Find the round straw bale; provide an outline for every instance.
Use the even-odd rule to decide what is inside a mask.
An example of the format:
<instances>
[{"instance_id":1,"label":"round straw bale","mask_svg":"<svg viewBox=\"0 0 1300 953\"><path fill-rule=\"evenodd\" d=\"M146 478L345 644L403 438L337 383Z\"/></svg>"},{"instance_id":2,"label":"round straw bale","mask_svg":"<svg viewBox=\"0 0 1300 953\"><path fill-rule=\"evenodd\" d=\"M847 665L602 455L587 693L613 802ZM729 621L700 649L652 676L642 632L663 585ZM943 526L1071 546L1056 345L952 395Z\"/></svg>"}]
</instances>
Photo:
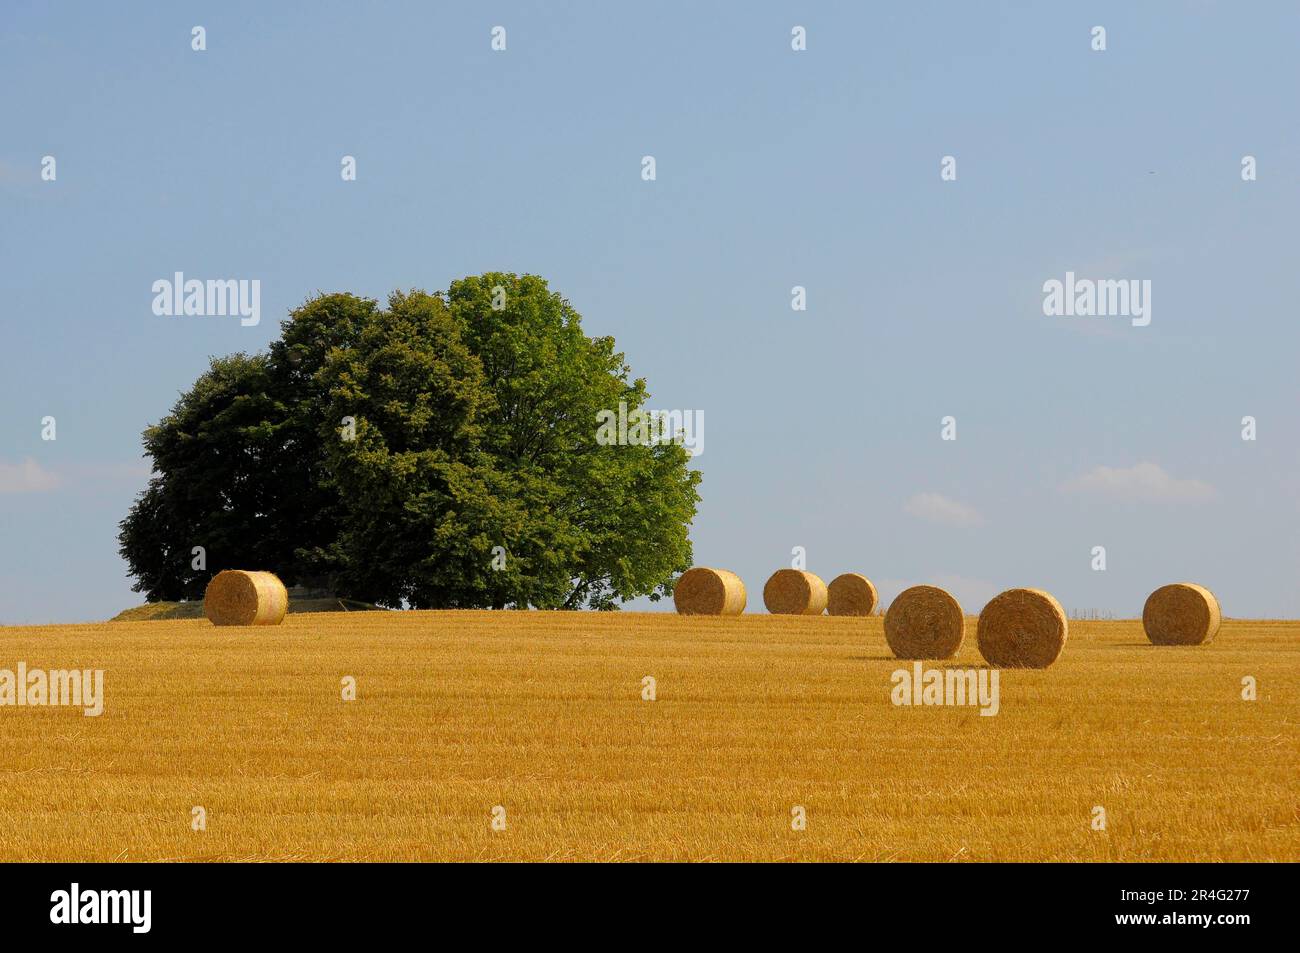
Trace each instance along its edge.
<instances>
[{"instance_id":1,"label":"round straw bale","mask_svg":"<svg viewBox=\"0 0 1300 953\"><path fill-rule=\"evenodd\" d=\"M977 641L980 652L990 665L1001 668L1046 668L1059 657L1068 636L1068 622L1066 614L1056 599L1045 591L1027 588L1014 588L1001 593L988 602L980 614L977 626Z\"/></svg>"},{"instance_id":2,"label":"round straw bale","mask_svg":"<svg viewBox=\"0 0 1300 953\"><path fill-rule=\"evenodd\" d=\"M886 641L896 657L903 659L946 659L956 656L964 637L964 619L961 607L955 598L945 590L934 586L918 585L906 590L893 600L886 613L883 624Z\"/></svg>"},{"instance_id":3,"label":"round straw bale","mask_svg":"<svg viewBox=\"0 0 1300 953\"><path fill-rule=\"evenodd\" d=\"M878 603L878 594L875 586L866 576L856 573L844 573L832 580L827 587L828 596L827 611L831 616L870 616Z\"/></svg>"},{"instance_id":4,"label":"round straw bale","mask_svg":"<svg viewBox=\"0 0 1300 953\"><path fill-rule=\"evenodd\" d=\"M763 595L765 605L769 612L776 614L819 615L825 610L828 598L827 586L817 575L805 571L792 569L781 569L774 573L765 584Z\"/></svg>"},{"instance_id":5,"label":"round straw bale","mask_svg":"<svg viewBox=\"0 0 1300 953\"><path fill-rule=\"evenodd\" d=\"M698 567L693 567L685 572L676 582L673 593L676 610L679 614L732 615L742 614L746 605L746 591L742 580L735 574L726 570Z\"/></svg>"},{"instance_id":6,"label":"round straw bale","mask_svg":"<svg viewBox=\"0 0 1300 953\"><path fill-rule=\"evenodd\" d=\"M1208 643L1213 640L1221 625L1221 611L1216 597L1207 588L1191 583L1175 583L1158 588L1147 598L1143 612L1143 626L1149 640L1155 645L1192 645Z\"/></svg>"},{"instance_id":7,"label":"round straw bale","mask_svg":"<svg viewBox=\"0 0 1300 953\"><path fill-rule=\"evenodd\" d=\"M288 591L279 578L271 572L224 570L211 579L205 590L204 611L207 618L215 625L279 625L284 618L288 607Z\"/></svg>"}]
</instances>

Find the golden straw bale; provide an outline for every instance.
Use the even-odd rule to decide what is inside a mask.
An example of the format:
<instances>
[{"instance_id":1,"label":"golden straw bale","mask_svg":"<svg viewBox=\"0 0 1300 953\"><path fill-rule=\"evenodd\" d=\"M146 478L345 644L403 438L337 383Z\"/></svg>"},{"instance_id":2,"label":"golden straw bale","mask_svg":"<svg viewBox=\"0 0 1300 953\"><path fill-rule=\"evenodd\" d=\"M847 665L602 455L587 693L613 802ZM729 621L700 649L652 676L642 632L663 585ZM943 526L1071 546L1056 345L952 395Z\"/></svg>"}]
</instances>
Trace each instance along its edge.
<instances>
[{"instance_id":1,"label":"golden straw bale","mask_svg":"<svg viewBox=\"0 0 1300 953\"><path fill-rule=\"evenodd\" d=\"M1213 640L1221 625L1221 611L1217 598L1206 588L1192 583L1176 583L1157 588L1147 599L1143 611L1143 626L1149 640L1155 645L1192 645L1209 643Z\"/></svg>"},{"instance_id":2,"label":"golden straw bale","mask_svg":"<svg viewBox=\"0 0 1300 953\"><path fill-rule=\"evenodd\" d=\"M254 571L224 570L211 579L205 590L204 611L207 618L215 625L279 625L284 618L288 607L288 592L277 576L270 572Z\"/></svg>"},{"instance_id":3,"label":"golden straw bale","mask_svg":"<svg viewBox=\"0 0 1300 953\"><path fill-rule=\"evenodd\" d=\"M675 583L673 597L678 614L735 615L743 613L746 606L746 591L742 580L735 574L726 570L698 567L693 567L685 572Z\"/></svg>"},{"instance_id":4,"label":"golden straw bale","mask_svg":"<svg viewBox=\"0 0 1300 953\"><path fill-rule=\"evenodd\" d=\"M827 590L828 594L827 611L831 616L870 616L878 603L878 593L873 583L864 575L850 572L839 575L829 583Z\"/></svg>"},{"instance_id":5,"label":"golden straw bale","mask_svg":"<svg viewBox=\"0 0 1300 953\"><path fill-rule=\"evenodd\" d=\"M826 608L828 597L826 584L818 576L806 571L791 569L781 569L772 575L765 585L763 593L764 603L769 612L776 614L821 615Z\"/></svg>"},{"instance_id":6,"label":"golden straw bale","mask_svg":"<svg viewBox=\"0 0 1300 953\"><path fill-rule=\"evenodd\" d=\"M1015 588L1003 592L986 604L979 617L977 628L977 641L980 652L990 665L1001 668L1046 668L1058 658L1066 642L1068 634L1068 619L1058 601L1046 591L1027 588Z\"/></svg>"},{"instance_id":7,"label":"golden straw bale","mask_svg":"<svg viewBox=\"0 0 1300 953\"><path fill-rule=\"evenodd\" d=\"M938 587L919 584L906 590L893 600L884 617L884 631L887 643L896 656L901 659L946 659L954 657L960 648L964 637L964 616L960 605L950 593Z\"/></svg>"}]
</instances>

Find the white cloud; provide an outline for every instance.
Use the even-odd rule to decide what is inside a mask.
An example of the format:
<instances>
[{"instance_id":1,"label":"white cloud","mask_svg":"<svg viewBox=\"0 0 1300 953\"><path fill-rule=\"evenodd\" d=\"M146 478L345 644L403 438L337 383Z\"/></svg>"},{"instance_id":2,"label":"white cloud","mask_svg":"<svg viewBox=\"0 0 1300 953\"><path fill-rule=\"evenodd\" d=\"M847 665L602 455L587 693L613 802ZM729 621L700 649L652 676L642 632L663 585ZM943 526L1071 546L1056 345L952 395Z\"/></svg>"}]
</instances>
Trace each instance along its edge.
<instances>
[{"instance_id":1,"label":"white cloud","mask_svg":"<svg viewBox=\"0 0 1300 953\"><path fill-rule=\"evenodd\" d=\"M906 500L903 506L904 511L910 515L936 524L961 527L969 527L983 525L985 520L974 508L936 493L919 493Z\"/></svg>"},{"instance_id":2,"label":"white cloud","mask_svg":"<svg viewBox=\"0 0 1300 953\"><path fill-rule=\"evenodd\" d=\"M1174 478L1155 463L1143 462L1127 468L1099 466L1061 485L1062 492L1093 495L1126 502L1183 503L1202 503L1214 498L1215 492L1212 486L1200 480Z\"/></svg>"},{"instance_id":3,"label":"white cloud","mask_svg":"<svg viewBox=\"0 0 1300 953\"><path fill-rule=\"evenodd\" d=\"M18 493L45 492L53 489L60 484L61 480L56 474L42 468L40 464L31 458L27 458L22 463L16 464L0 463L0 493Z\"/></svg>"}]
</instances>

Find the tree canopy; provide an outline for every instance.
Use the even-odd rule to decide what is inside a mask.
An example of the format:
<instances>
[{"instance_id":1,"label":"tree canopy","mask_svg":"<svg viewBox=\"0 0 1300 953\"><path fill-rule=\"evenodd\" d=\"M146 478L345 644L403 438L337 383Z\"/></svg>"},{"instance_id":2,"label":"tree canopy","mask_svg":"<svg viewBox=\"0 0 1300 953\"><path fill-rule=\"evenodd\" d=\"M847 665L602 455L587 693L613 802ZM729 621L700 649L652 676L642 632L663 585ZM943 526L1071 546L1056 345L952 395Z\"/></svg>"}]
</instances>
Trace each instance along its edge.
<instances>
[{"instance_id":1,"label":"tree canopy","mask_svg":"<svg viewBox=\"0 0 1300 953\"><path fill-rule=\"evenodd\" d=\"M222 568L270 569L285 581L387 606L421 608L481 607L608 608L641 595L660 598L692 560L688 531L699 499L687 449L675 442L608 444L597 440L597 413L619 407L642 408L649 394L609 337L587 337L579 314L537 276L491 273L454 282L446 293L394 292L383 309L377 301L346 294L321 294L295 309L267 353L217 358L166 416L143 434L155 473L121 524L120 551L149 601L201 598L208 579Z\"/></svg>"}]
</instances>

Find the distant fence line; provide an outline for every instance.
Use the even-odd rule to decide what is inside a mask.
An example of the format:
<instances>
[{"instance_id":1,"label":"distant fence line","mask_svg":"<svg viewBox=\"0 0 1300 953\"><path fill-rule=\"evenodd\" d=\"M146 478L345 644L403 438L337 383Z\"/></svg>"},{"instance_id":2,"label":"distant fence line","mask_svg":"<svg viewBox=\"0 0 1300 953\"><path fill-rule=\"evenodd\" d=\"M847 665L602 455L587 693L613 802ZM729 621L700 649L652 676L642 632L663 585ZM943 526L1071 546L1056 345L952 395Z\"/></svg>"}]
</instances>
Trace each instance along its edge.
<instances>
[{"instance_id":1,"label":"distant fence line","mask_svg":"<svg viewBox=\"0 0 1300 953\"><path fill-rule=\"evenodd\" d=\"M1068 617L1073 620L1112 620L1116 618L1114 611L1088 608L1089 609L1071 609L1068 613Z\"/></svg>"}]
</instances>

